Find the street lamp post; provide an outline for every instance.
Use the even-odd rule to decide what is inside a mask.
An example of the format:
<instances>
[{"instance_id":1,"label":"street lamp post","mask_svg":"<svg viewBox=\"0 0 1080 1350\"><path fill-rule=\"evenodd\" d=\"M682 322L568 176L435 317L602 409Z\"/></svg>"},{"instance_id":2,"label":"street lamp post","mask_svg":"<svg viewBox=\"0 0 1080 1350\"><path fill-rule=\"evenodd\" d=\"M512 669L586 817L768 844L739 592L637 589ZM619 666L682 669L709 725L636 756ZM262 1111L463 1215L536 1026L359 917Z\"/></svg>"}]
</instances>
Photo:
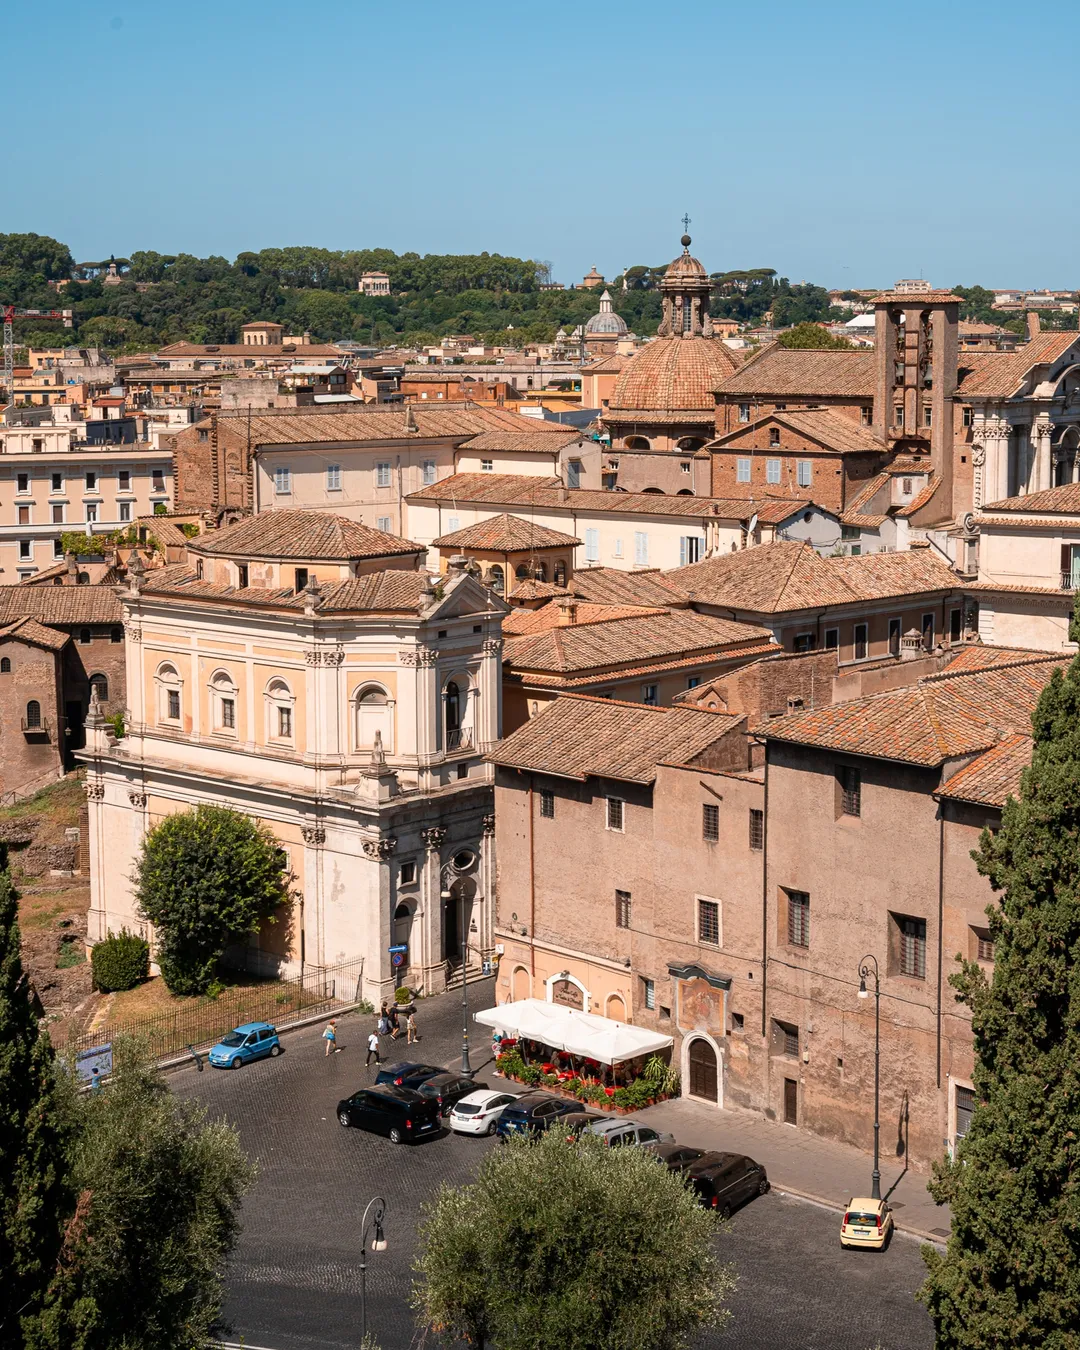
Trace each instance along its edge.
<instances>
[{"instance_id":1,"label":"street lamp post","mask_svg":"<svg viewBox=\"0 0 1080 1350\"><path fill-rule=\"evenodd\" d=\"M361 1284L361 1345L366 1341L367 1326L366 1319L366 1262L369 1227L373 1224L371 1247L372 1253L386 1251L387 1245L382 1226L386 1208L386 1202L380 1195L370 1200L364 1212L361 1228L361 1260L360 1264Z\"/></svg>"},{"instance_id":2,"label":"street lamp post","mask_svg":"<svg viewBox=\"0 0 1080 1350\"><path fill-rule=\"evenodd\" d=\"M468 934L466 924L465 895L463 887L461 898L461 930L462 952L462 1015L463 1019L462 1036L462 1055L461 1072L463 1076L471 1078L473 1073L470 1061L468 1029L467 979L466 971L468 946Z\"/></svg>"},{"instance_id":3,"label":"street lamp post","mask_svg":"<svg viewBox=\"0 0 1080 1350\"><path fill-rule=\"evenodd\" d=\"M881 1199L880 1182L879 1149L880 1123L879 1118L880 1052L880 983L878 962L873 955L867 955L861 961L859 971L860 980L858 992L858 996L863 999L868 998L867 979L872 973L874 981L875 1011L875 1060L874 1093L874 1160L871 1196L875 1199Z\"/></svg>"}]
</instances>

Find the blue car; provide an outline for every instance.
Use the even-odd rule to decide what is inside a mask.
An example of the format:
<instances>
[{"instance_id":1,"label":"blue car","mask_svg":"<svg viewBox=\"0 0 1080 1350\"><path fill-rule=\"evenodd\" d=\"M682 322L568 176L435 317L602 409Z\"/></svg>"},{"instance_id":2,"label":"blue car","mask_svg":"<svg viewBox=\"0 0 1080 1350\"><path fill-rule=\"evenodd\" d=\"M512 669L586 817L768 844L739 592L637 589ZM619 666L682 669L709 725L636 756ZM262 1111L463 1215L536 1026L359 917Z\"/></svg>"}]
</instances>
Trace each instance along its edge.
<instances>
[{"instance_id":1,"label":"blue car","mask_svg":"<svg viewBox=\"0 0 1080 1350\"><path fill-rule=\"evenodd\" d=\"M267 1056L277 1057L281 1052L279 1038L275 1028L270 1024L263 1022L253 1022L241 1025L225 1036L210 1050L208 1058L210 1064L215 1067L237 1069L244 1063Z\"/></svg>"}]
</instances>

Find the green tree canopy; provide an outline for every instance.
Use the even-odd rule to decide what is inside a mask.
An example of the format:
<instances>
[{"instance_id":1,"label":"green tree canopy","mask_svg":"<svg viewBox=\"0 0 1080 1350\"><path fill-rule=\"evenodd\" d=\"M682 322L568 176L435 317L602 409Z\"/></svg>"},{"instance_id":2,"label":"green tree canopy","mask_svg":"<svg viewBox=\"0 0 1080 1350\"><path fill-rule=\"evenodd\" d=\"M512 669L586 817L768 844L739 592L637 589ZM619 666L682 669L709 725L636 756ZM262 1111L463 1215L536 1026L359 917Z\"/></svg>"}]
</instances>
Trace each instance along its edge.
<instances>
[{"instance_id":1,"label":"green tree canopy","mask_svg":"<svg viewBox=\"0 0 1080 1350\"><path fill-rule=\"evenodd\" d=\"M27 1350L127 1350L151 1346L158 1350L186 1350L208 1344L222 1301L221 1269L238 1233L237 1208L254 1174L240 1148L237 1132L225 1122L208 1122L203 1106L175 1098L141 1044L122 1038L114 1046L113 1075L103 1092L80 1096L69 1091L65 1109L71 1123L70 1179L78 1199L65 1226L63 1251L42 1312L25 1323Z\"/></svg>"},{"instance_id":2,"label":"green tree canopy","mask_svg":"<svg viewBox=\"0 0 1080 1350\"><path fill-rule=\"evenodd\" d=\"M267 829L247 816L225 808L201 805L190 811L170 815L146 835L135 869L135 894L143 915L156 926L158 942L157 958L168 987L177 994L203 993L214 978L226 948L274 920L277 909L288 899L288 879L283 870L283 853Z\"/></svg>"},{"instance_id":3,"label":"green tree canopy","mask_svg":"<svg viewBox=\"0 0 1080 1350\"><path fill-rule=\"evenodd\" d=\"M72 257L67 246L52 238L34 233L18 234L0 234L0 269L10 269L32 276L37 275L47 280L67 279L71 276L74 265Z\"/></svg>"},{"instance_id":4,"label":"green tree canopy","mask_svg":"<svg viewBox=\"0 0 1080 1350\"><path fill-rule=\"evenodd\" d=\"M777 341L780 346L792 349L850 349L853 345L847 338L830 333L827 328L818 323L810 322L802 322L778 336Z\"/></svg>"},{"instance_id":5,"label":"green tree canopy","mask_svg":"<svg viewBox=\"0 0 1080 1350\"><path fill-rule=\"evenodd\" d=\"M680 1181L640 1149L610 1149L590 1138L571 1144L555 1129L534 1143L515 1140L483 1159L475 1183L461 1187L444 1185L427 1211L421 1229L414 1303L422 1322L451 1345L463 1339L478 1347L497 1346L499 1350L674 1350L687 1345L698 1331L722 1325L728 1316L723 1307L735 1284L732 1274L720 1266L712 1250L718 1222Z\"/></svg>"},{"instance_id":6,"label":"green tree canopy","mask_svg":"<svg viewBox=\"0 0 1080 1350\"><path fill-rule=\"evenodd\" d=\"M17 1345L19 1321L36 1313L60 1249L60 1216L69 1196L64 1162L65 1130L58 1116L55 1060L47 1035L39 1034L37 1015L32 1005L32 992L21 962L16 893L10 881L5 849L0 874L0 1345Z\"/></svg>"},{"instance_id":7,"label":"green tree canopy","mask_svg":"<svg viewBox=\"0 0 1080 1350\"><path fill-rule=\"evenodd\" d=\"M930 1188L937 1202L951 1204L952 1230L945 1255L924 1249L929 1275L921 1293L935 1321L939 1350L983 1350L1004 1345L1017 1350L1075 1350L1080 1332L1080 779L1080 659L1076 657L1064 675L1058 670L1041 695L1033 720L1034 750L1031 766L1023 773L1020 799L1007 801L998 833L985 831L973 858L1002 900L986 910L995 954L991 981L976 963L964 960L949 980L973 1015L975 1112L955 1158L938 1164ZM1080 640L1080 607L1071 623L1070 638Z\"/></svg>"}]
</instances>

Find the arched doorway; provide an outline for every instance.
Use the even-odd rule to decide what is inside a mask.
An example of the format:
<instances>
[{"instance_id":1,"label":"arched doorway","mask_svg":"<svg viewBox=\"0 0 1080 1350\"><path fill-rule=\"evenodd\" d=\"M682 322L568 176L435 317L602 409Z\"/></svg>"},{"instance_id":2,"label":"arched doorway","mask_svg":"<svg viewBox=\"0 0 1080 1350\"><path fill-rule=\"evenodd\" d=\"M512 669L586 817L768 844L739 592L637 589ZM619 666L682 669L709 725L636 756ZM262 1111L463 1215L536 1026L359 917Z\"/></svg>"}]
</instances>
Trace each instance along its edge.
<instances>
[{"instance_id":1,"label":"arched doorway","mask_svg":"<svg viewBox=\"0 0 1080 1350\"><path fill-rule=\"evenodd\" d=\"M413 914L409 905L402 903L397 906L394 915L394 933L393 940L395 945L405 945L406 951L402 955L403 959L400 965L394 969L399 985L407 973L411 956L411 934Z\"/></svg>"},{"instance_id":2,"label":"arched doorway","mask_svg":"<svg viewBox=\"0 0 1080 1350\"><path fill-rule=\"evenodd\" d=\"M522 966L518 966L514 970L511 983L511 997L514 1002L530 997L532 992L531 978L528 969Z\"/></svg>"},{"instance_id":3,"label":"arched doorway","mask_svg":"<svg viewBox=\"0 0 1080 1350\"><path fill-rule=\"evenodd\" d=\"M477 891L477 882L471 877L462 876L457 878L450 886L444 909L444 957L457 967L463 958L463 939L468 942L473 916L473 906Z\"/></svg>"},{"instance_id":4,"label":"arched doorway","mask_svg":"<svg viewBox=\"0 0 1080 1350\"><path fill-rule=\"evenodd\" d=\"M610 994L606 1000L605 1017L621 1022L626 1022L626 1007L624 999L618 994Z\"/></svg>"},{"instance_id":5,"label":"arched doorway","mask_svg":"<svg viewBox=\"0 0 1080 1350\"><path fill-rule=\"evenodd\" d=\"M688 1060L688 1095L715 1103L719 1102L719 1083L718 1060L716 1050L710 1042L701 1037L696 1037L690 1042Z\"/></svg>"}]
</instances>

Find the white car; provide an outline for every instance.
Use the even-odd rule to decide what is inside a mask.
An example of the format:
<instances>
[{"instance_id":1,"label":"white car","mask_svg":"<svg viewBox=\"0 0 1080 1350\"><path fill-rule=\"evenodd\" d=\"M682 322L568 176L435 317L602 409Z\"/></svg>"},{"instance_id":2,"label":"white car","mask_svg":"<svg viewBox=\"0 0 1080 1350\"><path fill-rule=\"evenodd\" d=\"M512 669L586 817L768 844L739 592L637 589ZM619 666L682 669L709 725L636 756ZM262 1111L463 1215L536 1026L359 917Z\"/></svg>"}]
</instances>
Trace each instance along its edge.
<instances>
[{"instance_id":1,"label":"white car","mask_svg":"<svg viewBox=\"0 0 1080 1350\"><path fill-rule=\"evenodd\" d=\"M517 1100L517 1095L503 1091L477 1090L460 1099L451 1110L448 1119L449 1127L456 1132L478 1135L489 1135L494 1134L499 1116L504 1108Z\"/></svg>"}]
</instances>

